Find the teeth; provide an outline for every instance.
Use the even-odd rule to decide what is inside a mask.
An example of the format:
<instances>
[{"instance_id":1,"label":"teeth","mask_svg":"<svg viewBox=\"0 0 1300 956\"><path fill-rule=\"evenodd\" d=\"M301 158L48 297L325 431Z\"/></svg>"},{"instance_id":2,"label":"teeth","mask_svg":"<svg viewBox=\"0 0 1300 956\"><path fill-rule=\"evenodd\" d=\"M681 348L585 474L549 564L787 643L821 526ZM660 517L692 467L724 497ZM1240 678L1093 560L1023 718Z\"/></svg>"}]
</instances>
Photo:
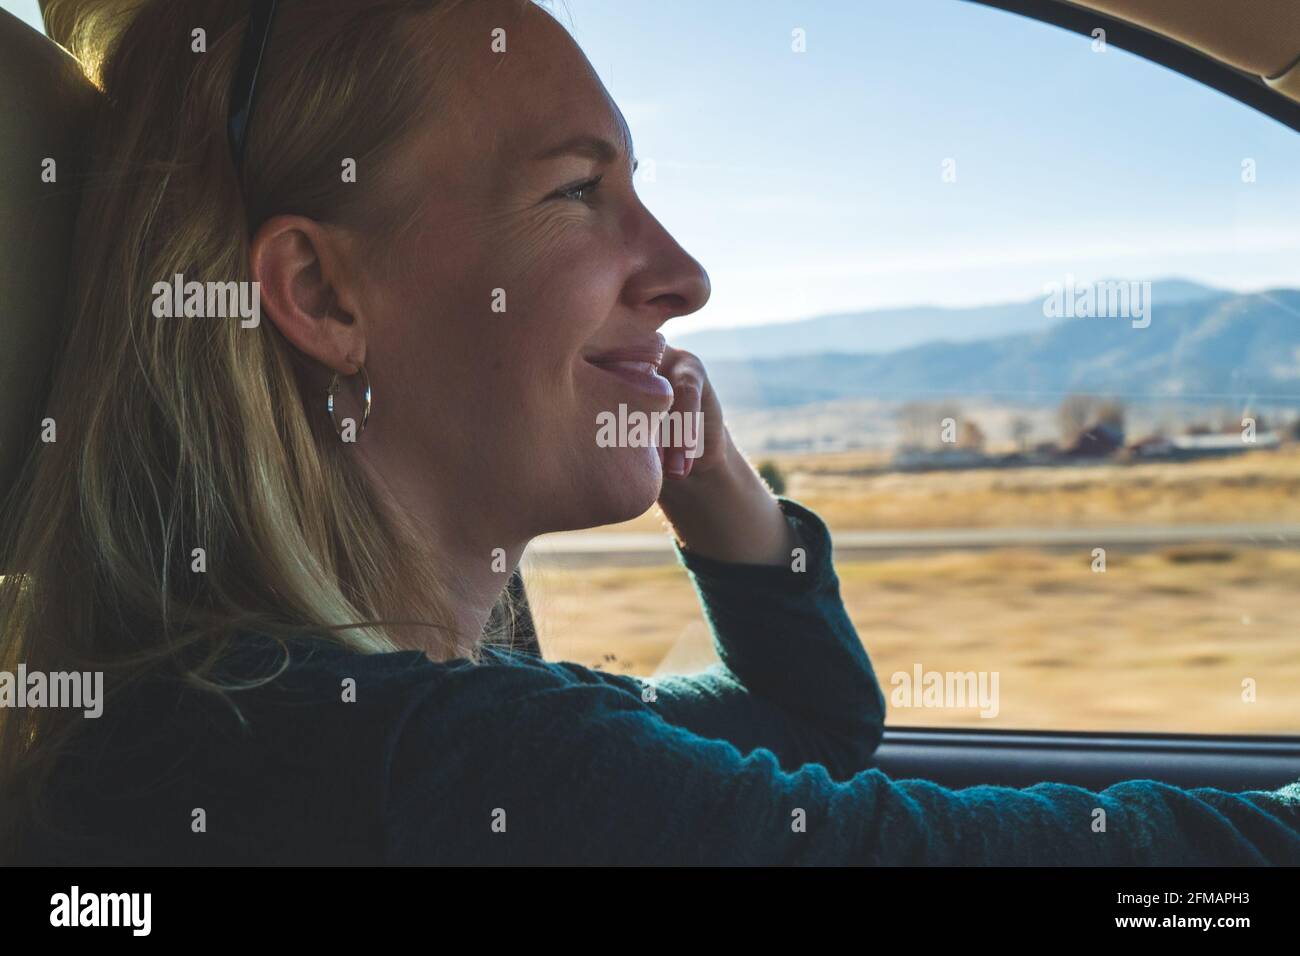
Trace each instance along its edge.
<instances>
[{"instance_id":1,"label":"teeth","mask_svg":"<svg viewBox=\"0 0 1300 956\"><path fill-rule=\"evenodd\" d=\"M647 362L625 361L600 362L603 367L610 368L617 368L647 374L655 374L657 367L654 363Z\"/></svg>"}]
</instances>

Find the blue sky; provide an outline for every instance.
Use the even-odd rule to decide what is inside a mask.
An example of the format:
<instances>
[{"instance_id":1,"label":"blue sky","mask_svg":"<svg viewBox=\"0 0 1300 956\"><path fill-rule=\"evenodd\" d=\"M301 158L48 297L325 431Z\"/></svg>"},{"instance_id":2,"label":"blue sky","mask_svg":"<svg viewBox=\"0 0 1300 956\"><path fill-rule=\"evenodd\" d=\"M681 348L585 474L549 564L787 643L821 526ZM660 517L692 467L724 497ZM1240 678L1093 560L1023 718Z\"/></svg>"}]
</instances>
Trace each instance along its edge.
<instances>
[{"instance_id":1,"label":"blue sky","mask_svg":"<svg viewBox=\"0 0 1300 956\"><path fill-rule=\"evenodd\" d=\"M1005 13L953 0L557 0L557 16L571 29L630 123L641 164L637 187L645 203L710 273L714 297L701 313L670 324L667 331L792 319L830 312L909 304L977 304L1038 296L1052 281L1181 276L1240 290L1295 284L1300 240L1292 212L1300 206L1300 135L1205 87L1112 47L1097 54L1088 39ZM0 0L7 9L33 16L35 0ZM791 51L793 29L806 30L807 52ZM1242 182L1242 162L1255 161L1256 182ZM955 160L956 182L942 181L946 159Z\"/></svg>"}]
</instances>

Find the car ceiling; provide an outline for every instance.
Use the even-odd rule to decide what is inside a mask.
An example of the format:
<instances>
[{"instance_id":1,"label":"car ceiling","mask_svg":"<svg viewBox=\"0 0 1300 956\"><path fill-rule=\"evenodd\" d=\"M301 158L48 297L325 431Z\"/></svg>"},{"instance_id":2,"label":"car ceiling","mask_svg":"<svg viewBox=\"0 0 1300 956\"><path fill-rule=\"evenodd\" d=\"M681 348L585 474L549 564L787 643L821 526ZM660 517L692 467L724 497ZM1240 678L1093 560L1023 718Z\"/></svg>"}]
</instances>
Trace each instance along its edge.
<instances>
[{"instance_id":1,"label":"car ceiling","mask_svg":"<svg viewBox=\"0 0 1300 956\"><path fill-rule=\"evenodd\" d=\"M1108 14L1178 41L1238 69L1266 79L1280 76L1292 68L1300 54L1300 4L1293 0L1073 0L1073 5Z\"/></svg>"},{"instance_id":2,"label":"car ceiling","mask_svg":"<svg viewBox=\"0 0 1300 956\"><path fill-rule=\"evenodd\" d=\"M1300 102L1300 4L1295 0L1068 0L1055 0L1061 4L1105 14L1178 42L1211 58L1257 78L1291 100Z\"/></svg>"},{"instance_id":3,"label":"car ceiling","mask_svg":"<svg viewBox=\"0 0 1300 956\"><path fill-rule=\"evenodd\" d=\"M1300 4L1297 0L1052 0L1052 2L1102 13L1179 42L1221 62L1261 80L1291 100L1300 102ZM86 4L129 9L141 0L82 0ZM50 24L52 37L67 47L69 38L58 34L63 24ZM42 11L47 5L46 0L40 0Z\"/></svg>"}]
</instances>

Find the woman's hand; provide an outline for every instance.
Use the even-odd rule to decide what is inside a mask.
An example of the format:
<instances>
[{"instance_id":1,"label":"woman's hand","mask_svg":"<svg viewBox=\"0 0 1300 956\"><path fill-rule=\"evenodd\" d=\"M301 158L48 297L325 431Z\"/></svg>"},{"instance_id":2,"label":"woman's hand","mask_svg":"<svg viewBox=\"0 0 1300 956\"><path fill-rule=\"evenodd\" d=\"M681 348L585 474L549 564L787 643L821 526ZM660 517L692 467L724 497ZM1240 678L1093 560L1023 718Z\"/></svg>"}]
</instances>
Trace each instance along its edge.
<instances>
[{"instance_id":1,"label":"woman's hand","mask_svg":"<svg viewBox=\"0 0 1300 956\"><path fill-rule=\"evenodd\" d=\"M691 353L667 346L658 371L673 384L674 398L668 421L675 419L680 425L672 428L667 422L661 430L663 444L658 448L666 482L683 480L693 474L704 474L726 460L726 445L731 443L723 422L720 405L699 359ZM685 440L685 448L680 444L668 447L670 440Z\"/></svg>"},{"instance_id":2,"label":"woman's hand","mask_svg":"<svg viewBox=\"0 0 1300 956\"><path fill-rule=\"evenodd\" d=\"M665 475L658 503L684 549L715 560L755 564L789 564L796 541L794 532L773 494L733 443L723 420L720 404L699 358L679 349L667 348L659 370L674 386L674 402L670 411L681 423L680 430L664 425L663 440L694 437L694 448L659 447Z\"/></svg>"}]
</instances>

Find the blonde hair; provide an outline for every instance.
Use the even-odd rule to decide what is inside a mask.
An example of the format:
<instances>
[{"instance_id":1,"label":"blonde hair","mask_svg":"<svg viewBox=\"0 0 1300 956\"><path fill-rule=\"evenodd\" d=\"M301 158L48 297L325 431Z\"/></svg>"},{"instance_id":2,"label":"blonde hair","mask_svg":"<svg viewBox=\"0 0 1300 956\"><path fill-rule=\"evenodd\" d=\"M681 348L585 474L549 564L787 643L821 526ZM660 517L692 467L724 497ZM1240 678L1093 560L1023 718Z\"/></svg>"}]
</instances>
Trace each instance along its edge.
<instances>
[{"instance_id":1,"label":"blonde hair","mask_svg":"<svg viewBox=\"0 0 1300 956\"><path fill-rule=\"evenodd\" d=\"M92 150L81 197L64 318L66 332L45 414L57 423L57 441L35 446L4 524L13 556L0 585L0 669L105 671L106 685L118 690L158 667L189 684L221 692L236 688L212 681L212 669L239 631L319 638L366 654L400 650L384 626L414 608L436 658L477 657L482 636L457 635L447 608L446 570L433 567L405 523L382 507L321 407L304 407L300 387L303 358L268 321L247 329L234 319L155 319L150 310L152 285L180 273L188 280L249 281L248 237L270 215L289 212L393 235L411 210L409 191L384 178L384 158L438 106L439 50L452 41L431 26L462 0L283 0L258 83L241 185L235 178L225 134L229 90L247 21L247 4L225 0L50 0L45 15L51 34L65 40L103 96L89 140ZM0 832L0 849L17 838L16 807L31 808L78 711L0 708ZM339 165L344 155L376 174L342 185ZM198 27L206 33L207 52L193 52L190 40ZM194 548L206 551L206 571L193 571Z\"/></svg>"}]
</instances>

